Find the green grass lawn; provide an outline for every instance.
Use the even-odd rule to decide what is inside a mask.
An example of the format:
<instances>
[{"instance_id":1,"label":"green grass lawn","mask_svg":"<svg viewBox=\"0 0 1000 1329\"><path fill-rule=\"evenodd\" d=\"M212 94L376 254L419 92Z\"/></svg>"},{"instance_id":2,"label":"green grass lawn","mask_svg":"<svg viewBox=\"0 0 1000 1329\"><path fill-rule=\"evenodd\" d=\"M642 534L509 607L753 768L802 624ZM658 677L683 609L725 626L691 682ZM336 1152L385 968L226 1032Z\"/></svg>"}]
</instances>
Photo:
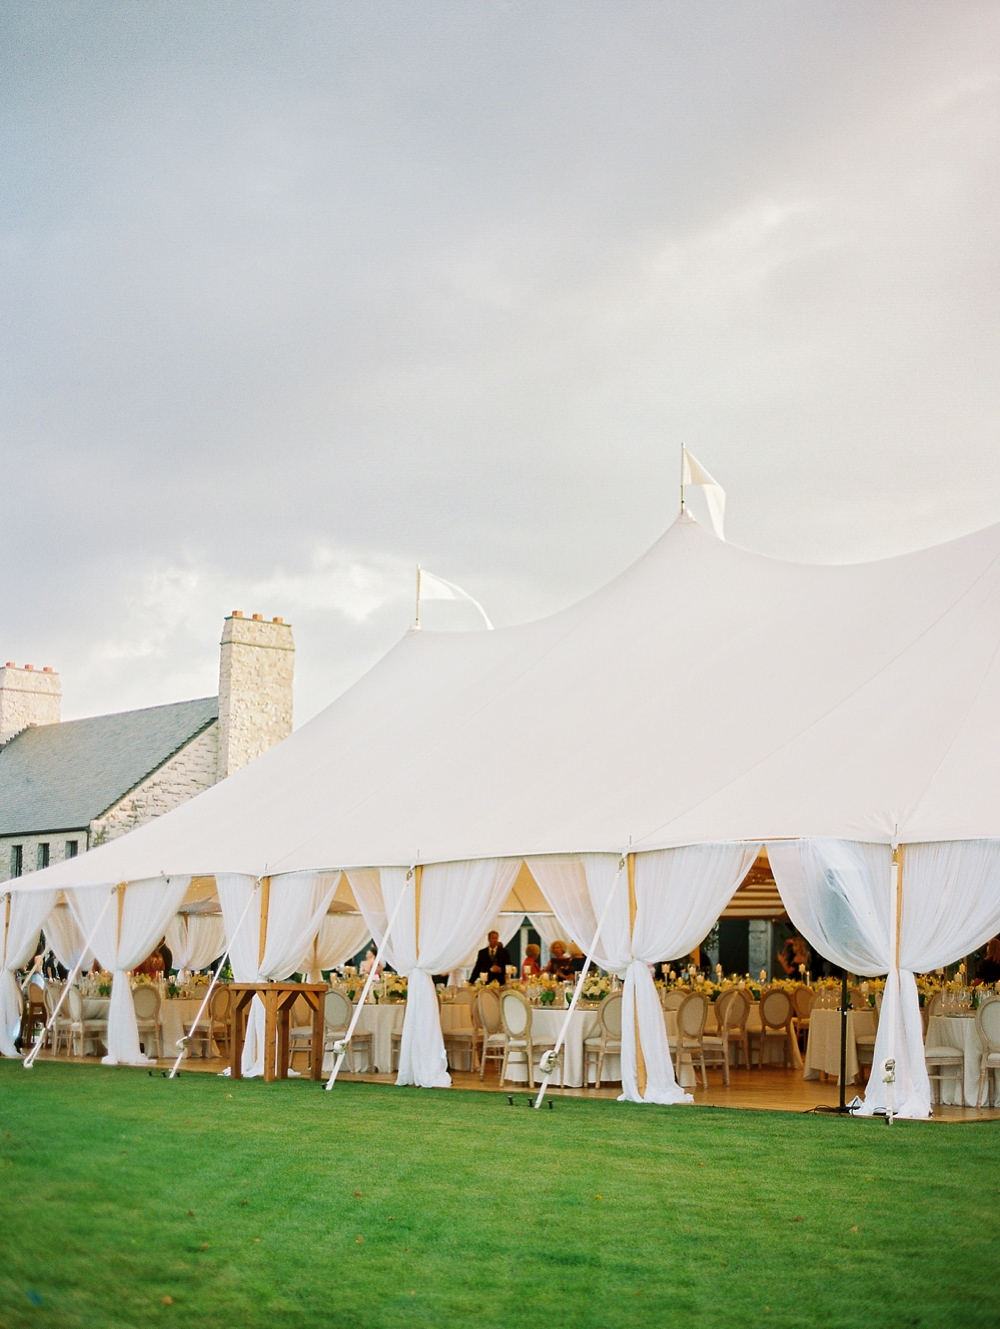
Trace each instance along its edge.
<instances>
[{"instance_id":1,"label":"green grass lawn","mask_svg":"<svg viewBox=\"0 0 1000 1329\"><path fill-rule=\"evenodd\" d=\"M388 1326L560 1327L743 1326L997 1326L1000 1318L1000 1123L927 1125L698 1108L646 1108L594 1100L556 1099L554 1109L536 1113L499 1095L342 1084L330 1095L304 1079L271 1085L190 1074L172 1083L141 1071L0 1062L0 1326L174 1326L361 1329Z\"/></svg>"}]
</instances>

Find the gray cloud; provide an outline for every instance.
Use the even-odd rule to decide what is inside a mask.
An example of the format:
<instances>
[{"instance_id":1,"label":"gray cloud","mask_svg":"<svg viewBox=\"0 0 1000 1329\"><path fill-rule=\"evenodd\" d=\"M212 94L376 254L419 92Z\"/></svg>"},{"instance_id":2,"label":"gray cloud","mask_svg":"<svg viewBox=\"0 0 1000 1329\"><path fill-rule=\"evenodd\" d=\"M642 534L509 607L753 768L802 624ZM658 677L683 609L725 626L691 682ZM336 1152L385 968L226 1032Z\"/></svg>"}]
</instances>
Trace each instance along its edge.
<instances>
[{"instance_id":1,"label":"gray cloud","mask_svg":"<svg viewBox=\"0 0 1000 1329\"><path fill-rule=\"evenodd\" d=\"M977 3L733 4L155 4L7 4L0 23L4 86L0 248L0 486L5 512L0 614L4 657L58 666L71 715L213 691L220 618L234 606L292 618L299 642L298 718L324 706L408 626L415 561L469 586L500 624L547 612L612 575L651 542L676 510L677 447L682 438L728 488L731 539L782 556L828 560L872 557L942 539L999 518L997 192L1000 14Z\"/></svg>"}]
</instances>

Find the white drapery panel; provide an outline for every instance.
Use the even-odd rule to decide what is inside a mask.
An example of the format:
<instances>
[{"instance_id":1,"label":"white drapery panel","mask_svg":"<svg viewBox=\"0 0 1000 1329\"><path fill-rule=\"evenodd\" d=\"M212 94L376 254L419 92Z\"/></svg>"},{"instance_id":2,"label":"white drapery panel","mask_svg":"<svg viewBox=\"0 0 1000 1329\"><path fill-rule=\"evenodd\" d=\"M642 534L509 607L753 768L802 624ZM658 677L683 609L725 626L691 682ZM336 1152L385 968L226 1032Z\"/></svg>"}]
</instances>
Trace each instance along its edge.
<instances>
[{"instance_id":1,"label":"white drapery panel","mask_svg":"<svg viewBox=\"0 0 1000 1329\"><path fill-rule=\"evenodd\" d=\"M661 1006L649 966L692 949L703 940L753 864L761 845L738 842L692 846L635 855L634 882L636 912L634 927L630 926L630 906L627 870L617 855L596 854L532 860L529 866L542 891L573 941L587 954L612 888L614 893L593 959L598 966L624 977L622 1017L622 1100L668 1104L693 1101L676 1083ZM639 1091L637 1032L646 1072L645 1091Z\"/></svg>"},{"instance_id":2,"label":"white drapery panel","mask_svg":"<svg viewBox=\"0 0 1000 1329\"><path fill-rule=\"evenodd\" d=\"M81 931L68 905L64 903L55 906L46 919L43 926L47 943L62 966L71 972L79 961L82 971L89 970L93 962L92 952L83 953L86 939Z\"/></svg>"},{"instance_id":3,"label":"white drapery panel","mask_svg":"<svg viewBox=\"0 0 1000 1329\"><path fill-rule=\"evenodd\" d=\"M221 914L179 914L168 923L165 935L166 943L171 952L174 969L203 970L224 953L226 944L225 925Z\"/></svg>"},{"instance_id":4,"label":"white drapery panel","mask_svg":"<svg viewBox=\"0 0 1000 1329\"><path fill-rule=\"evenodd\" d=\"M892 848L888 845L817 839L768 844L768 855L781 897L794 923L819 952L843 968L861 975L887 974L873 1059L873 1068L861 1114L869 1115L886 1107L886 1088L878 1068L891 1051L895 1062L894 1113L902 1117L924 1118L930 1115L930 1089L923 1052L923 1031L916 983L901 946L899 970L895 966ZM903 920L907 913L908 851L904 850Z\"/></svg>"},{"instance_id":5,"label":"white drapery panel","mask_svg":"<svg viewBox=\"0 0 1000 1329\"><path fill-rule=\"evenodd\" d=\"M57 892L53 890L34 893L18 891L0 897L0 925L3 929L0 971L0 1055L15 1057L19 1056L15 1043L20 1027L21 1002L15 972L33 957L44 921L55 905Z\"/></svg>"},{"instance_id":6,"label":"white drapery panel","mask_svg":"<svg viewBox=\"0 0 1000 1329\"><path fill-rule=\"evenodd\" d=\"M336 888L340 873L303 871L271 878L263 955L260 948L262 894L254 878L241 874L216 874L216 883L230 947L230 960L235 981L239 982L280 981L295 971L319 929ZM242 1058L243 1076L250 1078L263 1075L264 1041L264 1005L256 996L251 1004Z\"/></svg>"},{"instance_id":7,"label":"white drapery panel","mask_svg":"<svg viewBox=\"0 0 1000 1329\"><path fill-rule=\"evenodd\" d=\"M141 1053L131 990L126 971L141 963L164 936L166 927L182 902L190 882L190 875L131 882L111 889L121 895L117 906L113 903L101 916L107 902L106 888L84 889L67 892L67 900L78 925L86 938L101 919L92 946L99 963L114 975L108 1013L106 1064L143 1065L152 1060Z\"/></svg>"},{"instance_id":8,"label":"white drapery panel","mask_svg":"<svg viewBox=\"0 0 1000 1329\"><path fill-rule=\"evenodd\" d=\"M215 880L225 927L230 963L234 981L238 983L258 982L260 978L260 952L259 948L261 897L257 879L251 875L231 873L216 873ZM254 997L249 1011L241 1064L243 1075L249 1077L263 1074L264 1008L258 997Z\"/></svg>"},{"instance_id":9,"label":"white drapery panel","mask_svg":"<svg viewBox=\"0 0 1000 1329\"><path fill-rule=\"evenodd\" d=\"M362 914L350 913L338 914L327 914L323 920L316 936L297 966L297 971L306 973L308 982L319 983L323 981L322 973L341 965L360 952L371 938L371 932Z\"/></svg>"},{"instance_id":10,"label":"white drapery panel","mask_svg":"<svg viewBox=\"0 0 1000 1329\"><path fill-rule=\"evenodd\" d=\"M408 977L408 998L402 1034L397 1084L448 1088L450 1083L432 974L446 973L459 966L477 937L481 936L506 899L520 869L520 859L485 859L424 866L420 882L419 932L414 909L416 878L401 868L347 872L354 895L377 941L384 937L386 923L404 891L403 901L383 956L394 969Z\"/></svg>"},{"instance_id":11,"label":"white drapery panel","mask_svg":"<svg viewBox=\"0 0 1000 1329\"><path fill-rule=\"evenodd\" d=\"M538 933L543 943L550 948L554 940L563 940L560 923L554 914L528 914L532 926Z\"/></svg>"}]
</instances>

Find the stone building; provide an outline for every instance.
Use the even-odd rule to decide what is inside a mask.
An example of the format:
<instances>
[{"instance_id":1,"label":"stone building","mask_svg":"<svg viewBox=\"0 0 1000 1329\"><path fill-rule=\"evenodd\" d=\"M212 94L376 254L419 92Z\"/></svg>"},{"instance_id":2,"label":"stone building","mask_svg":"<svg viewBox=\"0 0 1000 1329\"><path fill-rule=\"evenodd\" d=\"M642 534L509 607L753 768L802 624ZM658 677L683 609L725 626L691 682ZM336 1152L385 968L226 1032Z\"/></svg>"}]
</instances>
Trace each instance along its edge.
<instances>
[{"instance_id":1,"label":"stone building","mask_svg":"<svg viewBox=\"0 0 1000 1329\"><path fill-rule=\"evenodd\" d=\"M61 686L58 673L8 662L0 671L0 882L42 868L124 834L180 804L234 772L291 733L294 648L291 627L278 617L267 622L257 613L248 619L236 610L225 622L220 646L219 696L60 723Z\"/></svg>"}]
</instances>

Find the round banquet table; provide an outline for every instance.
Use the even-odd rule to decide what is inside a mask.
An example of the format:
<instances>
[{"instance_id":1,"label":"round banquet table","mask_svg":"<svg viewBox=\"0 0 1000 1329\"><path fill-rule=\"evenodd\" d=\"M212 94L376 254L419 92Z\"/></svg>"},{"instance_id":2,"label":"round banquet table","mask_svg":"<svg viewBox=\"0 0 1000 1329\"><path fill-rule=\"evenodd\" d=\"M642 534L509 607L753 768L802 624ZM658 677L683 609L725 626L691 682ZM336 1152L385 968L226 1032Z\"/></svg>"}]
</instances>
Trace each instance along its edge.
<instances>
[{"instance_id":1,"label":"round banquet table","mask_svg":"<svg viewBox=\"0 0 1000 1329\"><path fill-rule=\"evenodd\" d=\"M162 1048L162 1057L173 1060L178 1053L177 1041L184 1036L185 1025L189 1026L195 1021L204 998L171 998L161 1001L160 1010L160 1017ZM185 1057L200 1057L204 1056L205 1040L199 1036L195 1036L185 1051ZM216 1046L215 1041L211 1040L207 1055L213 1057L221 1055ZM209 1017L206 1011L205 1020Z\"/></svg>"},{"instance_id":2,"label":"round banquet table","mask_svg":"<svg viewBox=\"0 0 1000 1329\"><path fill-rule=\"evenodd\" d=\"M841 1011L834 1009L815 1009L811 1010L803 1076L804 1080L819 1080L821 1071L836 1078L839 1083L840 1063ZM859 1073L856 1039L859 1034L871 1035L876 1032L874 1011L852 1010L848 1012L846 1047L846 1084L852 1084L857 1080Z\"/></svg>"},{"instance_id":3,"label":"round banquet table","mask_svg":"<svg viewBox=\"0 0 1000 1329\"><path fill-rule=\"evenodd\" d=\"M184 1034L184 1026L194 1021L200 1008L203 998L175 998L161 1000L159 1011L163 1057L172 1060L176 1057L178 1049L176 1043ZM82 1004L84 1019L107 1020L110 1001L108 997L83 997ZM204 1044L202 1040L194 1039L184 1056L201 1057ZM90 1038L106 1047L106 1041L98 1034L88 1034ZM219 1056L214 1040L209 1050L209 1056Z\"/></svg>"},{"instance_id":4,"label":"round banquet table","mask_svg":"<svg viewBox=\"0 0 1000 1329\"><path fill-rule=\"evenodd\" d=\"M392 1073L392 1034L402 1030L406 1007L405 1002L384 1002L376 1004L369 1002L363 1007L355 1032L372 1034L373 1064L372 1069L380 1073ZM471 1007L461 1003L443 1003L440 1007L442 1032L473 1028ZM327 1050L324 1055L323 1070L329 1071L333 1069L334 1057L332 1051ZM360 1049L356 1054L359 1070L364 1063L364 1050Z\"/></svg>"},{"instance_id":5,"label":"round banquet table","mask_svg":"<svg viewBox=\"0 0 1000 1329\"><path fill-rule=\"evenodd\" d=\"M928 1021L926 1048L952 1048L965 1052L964 1079L965 1103L969 1106L984 1106L988 1101L989 1084L984 1086L982 1099L977 1102L977 1095L979 1086L982 1049L974 1014L931 1016ZM933 1082L939 1086L941 1104L957 1105L961 1103L957 1076Z\"/></svg>"},{"instance_id":6,"label":"round banquet table","mask_svg":"<svg viewBox=\"0 0 1000 1329\"><path fill-rule=\"evenodd\" d=\"M564 1059L565 1085L569 1087L581 1087L584 1082L584 1040L600 1036L599 1010L576 1009L571 1016L564 1046ZM566 1009L540 1007L532 1007L532 1036L535 1041L554 1043L567 1014ZM621 1076L619 1055L607 1054L601 1080L619 1081ZM508 1063L507 1080L516 1083L528 1083L526 1062L522 1059ZM588 1079L591 1084L595 1080L595 1071L592 1065ZM552 1084L559 1084L557 1071L552 1078ZM536 1071L536 1084L539 1077Z\"/></svg>"}]
</instances>

